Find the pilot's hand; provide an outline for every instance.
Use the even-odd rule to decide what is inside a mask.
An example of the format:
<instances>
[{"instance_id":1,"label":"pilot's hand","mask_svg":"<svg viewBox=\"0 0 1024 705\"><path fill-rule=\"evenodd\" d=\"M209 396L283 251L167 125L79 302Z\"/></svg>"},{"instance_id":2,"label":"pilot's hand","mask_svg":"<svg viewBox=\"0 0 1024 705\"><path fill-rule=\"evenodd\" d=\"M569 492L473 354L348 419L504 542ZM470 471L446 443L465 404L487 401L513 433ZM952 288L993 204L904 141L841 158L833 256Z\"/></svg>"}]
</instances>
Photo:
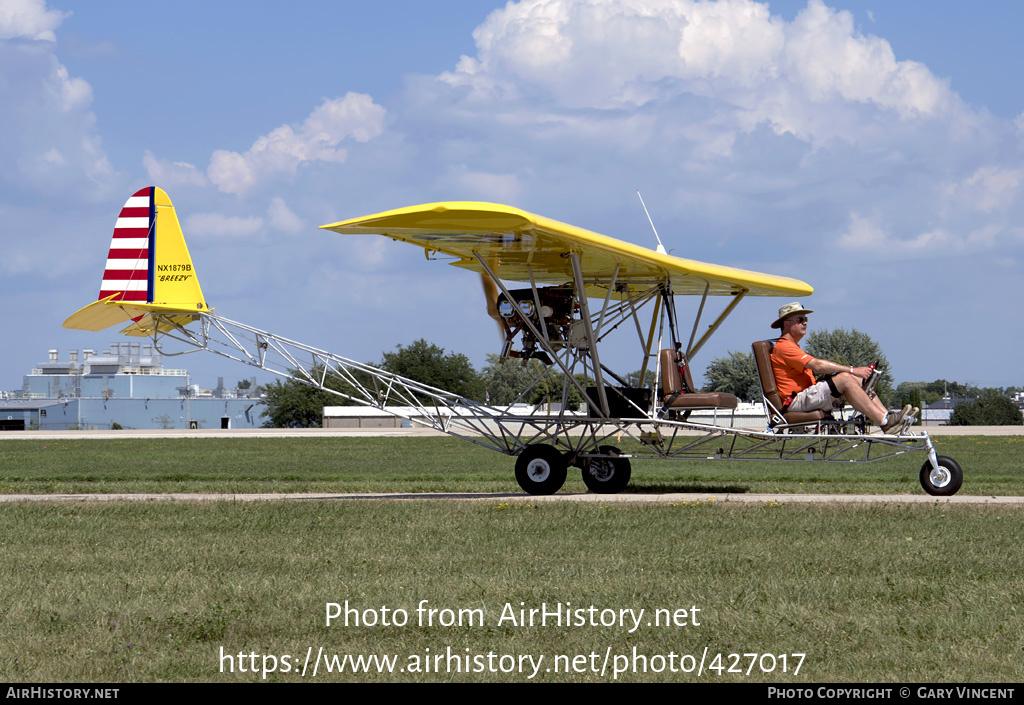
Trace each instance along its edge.
<instances>
[{"instance_id":1,"label":"pilot's hand","mask_svg":"<svg viewBox=\"0 0 1024 705\"><path fill-rule=\"evenodd\" d=\"M870 377L871 373L871 367L853 367L850 371L854 376L866 381Z\"/></svg>"}]
</instances>

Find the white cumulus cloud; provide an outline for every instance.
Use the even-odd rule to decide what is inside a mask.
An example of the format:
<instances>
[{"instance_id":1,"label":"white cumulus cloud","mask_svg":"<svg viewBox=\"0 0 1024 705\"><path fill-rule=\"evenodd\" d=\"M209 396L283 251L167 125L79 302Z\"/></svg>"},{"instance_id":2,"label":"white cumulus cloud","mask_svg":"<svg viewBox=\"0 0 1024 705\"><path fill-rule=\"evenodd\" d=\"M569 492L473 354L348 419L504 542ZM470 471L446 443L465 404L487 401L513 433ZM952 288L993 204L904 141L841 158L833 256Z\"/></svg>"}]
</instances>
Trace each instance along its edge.
<instances>
[{"instance_id":1,"label":"white cumulus cloud","mask_svg":"<svg viewBox=\"0 0 1024 705\"><path fill-rule=\"evenodd\" d=\"M69 76L67 68L59 64L54 57L53 61L54 67L52 84L59 96L61 109L66 112L91 105L93 95L91 85L82 78Z\"/></svg>"},{"instance_id":2,"label":"white cumulus cloud","mask_svg":"<svg viewBox=\"0 0 1024 705\"><path fill-rule=\"evenodd\" d=\"M493 12L474 33L478 55L461 59L455 69L440 78L453 87L469 88L468 104L512 107L526 96L570 109L635 109L651 101L689 94L721 100L735 111L735 127L747 130L764 121L780 133L789 132L815 144L838 138L856 140L859 131L849 131L850 114L863 121L864 111L850 112L859 106L908 119L933 116L956 109L958 100L945 81L937 78L921 63L897 60L887 40L858 33L850 13L829 8L820 0L811 0L791 23L771 14L769 4L745 0L694 1L688 0L523 0ZM837 109L846 113L835 120Z\"/></svg>"},{"instance_id":3,"label":"white cumulus cloud","mask_svg":"<svg viewBox=\"0 0 1024 705\"><path fill-rule=\"evenodd\" d=\"M3 0L0 4L0 39L24 38L52 42L56 39L54 31L70 13L47 9L45 0Z\"/></svg>"},{"instance_id":4,"label":"white cumulus cloud","mask_svg":"<svg viewBox=\"0 0 1024 705\"><path fill-rule=\"evenodd\" d=\"M55 54L55 30L69 13L49 9L39 0L2 0L0 4L0 109L0 133L11 137L0 142L0 178L23 192L47 193L57 187L81 189L83 193L98 193L108 186L114 171L106 156L96 129L96 116L92 113L93 93L91 85L83 78L71 75Z\"/></svg>"},{"instance_id":5,"label":"white cumulus cloud","mask_svg":"<svg viewBox=\"0 0 1024 705\"><path fill-rule=\"evenodd\" d=\"M788 75L796 78L801 89L811 100L823 102L835 98L853 102L872 103L884 108L894 110L904 117L927 116L949 107L951 95L947 84L936 77L922 64L912 61L897 61L889 42L878 37L861 35L855 30L852 14L828 8L821 0L811 0L806 9L799 14L787 31L787 40L783 55Z\"/></svg>"},{"instance_id":6,"label":"white cumulus cloud","mask_svg":"<svg viewBox=\"0 0 1024 705\"><path fill-rule=\"evenodd\" d=\"M340 163L346 160L348 151L338 146L344 139L351 138L358 142L366 142L382 133L385 109L374 103L370 96L350 92L343 97L323 101L298 127L284 125L257 139L244 154L226 150L218 150L214 152L207 170L207 177L223 192L243 194L264 178L280 172L294 174L302 163L319 161Z\"/></svg>"}]
</instances>

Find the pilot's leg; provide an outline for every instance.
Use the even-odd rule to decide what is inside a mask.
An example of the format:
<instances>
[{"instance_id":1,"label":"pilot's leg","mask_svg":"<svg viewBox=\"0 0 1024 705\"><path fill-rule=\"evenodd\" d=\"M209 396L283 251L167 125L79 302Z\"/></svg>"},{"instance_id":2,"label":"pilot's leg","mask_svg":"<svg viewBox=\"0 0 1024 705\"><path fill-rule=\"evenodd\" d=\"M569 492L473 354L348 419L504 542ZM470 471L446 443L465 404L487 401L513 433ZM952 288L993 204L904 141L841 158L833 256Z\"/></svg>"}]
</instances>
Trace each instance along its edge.
<instances>
[{"instance_id":1,"label":"pilot's leg","mask_svg":"<svg viewBox=\"0 0 1024 705\"><path fill-rule=\"evenodd\" d=\"M881 426L888 412L877 397L869 397L861 386L862 380L846 371L833 376L832 380L836 387L856 410L862 413L870 419L877 425Z\"/></svg>"}]
</instances>

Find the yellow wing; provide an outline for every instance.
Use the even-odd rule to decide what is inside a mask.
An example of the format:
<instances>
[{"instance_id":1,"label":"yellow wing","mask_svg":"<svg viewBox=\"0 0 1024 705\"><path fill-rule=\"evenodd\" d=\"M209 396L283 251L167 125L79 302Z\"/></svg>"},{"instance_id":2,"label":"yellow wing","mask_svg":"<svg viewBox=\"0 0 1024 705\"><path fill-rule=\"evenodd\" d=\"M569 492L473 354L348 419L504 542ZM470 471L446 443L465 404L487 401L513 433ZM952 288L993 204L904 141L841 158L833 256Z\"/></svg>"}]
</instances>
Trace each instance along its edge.
<instances>
[{"instance_id":1,"label":"yellow wing","mask_svg":"<svg viewBox=\"0 0 1024 705\"><path fill-rule=\"evenodd\" d=\"M320 226L343 234L380 234L456 258L452 265L478 272L484 272L476 256L480 256L500 279L529 282L531 272L536 283L559 284L573 280L572 269L567 254L572 250L578 254L587 287L607 287L618 267L617 283L644 290L653 283L669 279L676 294L703 294L707 285L711 295L806 296L814 293L811 286L799 280L695 261L658 253L652 250L507 206L480 202L444 202L408 207Z\"/></svg>"}]
</instances>

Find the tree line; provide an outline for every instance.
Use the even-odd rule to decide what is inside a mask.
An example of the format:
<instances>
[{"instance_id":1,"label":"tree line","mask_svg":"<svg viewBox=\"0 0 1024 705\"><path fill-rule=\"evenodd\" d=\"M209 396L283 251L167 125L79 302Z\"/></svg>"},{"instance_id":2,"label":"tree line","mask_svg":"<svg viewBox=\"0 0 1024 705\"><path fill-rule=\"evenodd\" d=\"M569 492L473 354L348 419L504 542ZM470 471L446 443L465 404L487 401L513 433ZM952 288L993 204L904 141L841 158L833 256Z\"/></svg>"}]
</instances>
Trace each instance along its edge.
<instances>
[{"instance_id":1,"label":"tree line","mask_svg":"<svg viewBox=\"0 0 1024 705\"><path fill-rule=\"evenodd\" d=\"M392 352L384 352L380 362L370 364L401 376L472 399L496 405L509 404L517 399L530 404L560 403L564 379L561 372L549 374L538 382L545 368L538 360L500 362L498 355L488 354L485 367L479 373L464 354L451 352L420 338L409 345L398 345ZM895 387L888 362L879 345L867 335L856 330L813 331L804 341L804 349L813 356L846 365L864 366L877 362L881 375L875 389L884 403L895 408L908 403L923 408L947 395L974 400L957 405L949 423L955 425L1022 425L1024 417L1009 396L1023 390L1018 387L982 389L944 380L929 382L904 382ZM337 395L294 380L284 379L260 386L266 402L264 426L290 428L320 427L323 407L356 404ZM729 392L746 401L761 401L761 389L752 352L730 351L727 356L713 359L706 368L705 376L708 381L702 391ZM642 385L639 370L626 376L625 381L631 386L650 386L655 374L649 370ZM329 374L324 385L342 393L352 393L345 380ZM575 406L584 401L574 386L569 385L568 404ZM576 380L582 388L593 384L593 379L576 374ZM313 376L319 375L322 370L312 370Z\"/></svg>"}]
</instances>

